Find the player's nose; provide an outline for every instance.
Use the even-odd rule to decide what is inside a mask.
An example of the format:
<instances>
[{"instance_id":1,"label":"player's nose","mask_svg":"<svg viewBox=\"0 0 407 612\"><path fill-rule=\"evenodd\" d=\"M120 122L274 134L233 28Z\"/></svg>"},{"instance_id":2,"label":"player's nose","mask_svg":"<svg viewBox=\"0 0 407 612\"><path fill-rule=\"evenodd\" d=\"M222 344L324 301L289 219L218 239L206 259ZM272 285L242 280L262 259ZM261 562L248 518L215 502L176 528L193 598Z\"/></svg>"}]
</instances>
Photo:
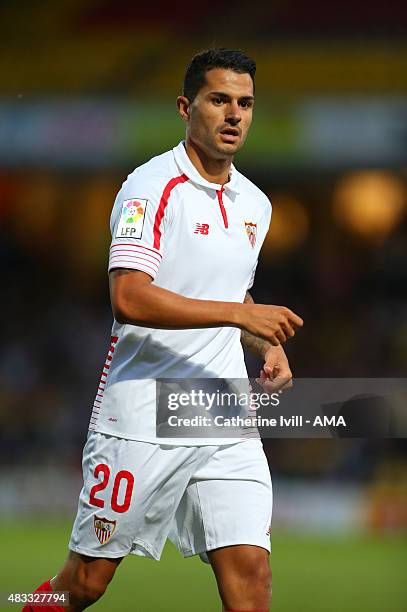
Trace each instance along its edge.
<instances>
[{"instance_id":1,"label":"player's nose","mask_svg":"<svg viewBox=\"0 0 407 612\"><path fill-rule=\"evenodd\" d=\"M227 123L232 126L236 126L237 125L241 122L241 118L240 114L235 114L229 113L225 118L226 123Z\"/></svg>"},{"instance_id":2,"label":"player's nose","mask_svg":"<svg viewBox=\"0 0 407 612\"><path fill-rule=\"evenodd\" d=\"M231 102L228 106L227 112L225 118L227 122L233 125L234 125L238 124L241 120L241 115L240 108L237 102Z\"/></svg>"}]
</instances>

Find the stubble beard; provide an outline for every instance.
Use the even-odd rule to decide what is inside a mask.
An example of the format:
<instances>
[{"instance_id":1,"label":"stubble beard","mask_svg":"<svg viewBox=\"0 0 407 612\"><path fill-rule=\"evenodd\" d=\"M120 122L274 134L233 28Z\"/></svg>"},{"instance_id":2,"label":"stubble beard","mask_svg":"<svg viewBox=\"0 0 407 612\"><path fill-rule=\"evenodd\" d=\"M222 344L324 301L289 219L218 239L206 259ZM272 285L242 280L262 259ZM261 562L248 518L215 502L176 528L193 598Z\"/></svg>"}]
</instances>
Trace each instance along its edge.
<instances>
[{"instance_id":1,"label":"stubble beard","mask_svg":"<svg viewBox=\"0 0 407 612\"><path fill-rule=\"evenodd\" d=\"M216 160L225 160L232 161L234 156L243 146L243 141L241 140L236 144L229 144L220 142L219 132L215 132L212 137L208 138L210 134L209 129L206 133L207 138L197 138L192 134L190 135L191 139L199 149L201 149L207 156Z\"/></svg>"},{"instance_id":2,"label":"stubble beard","mask_svg":"<svg viewBox=\"0 0 407 612\"><path fill-rule=\"evenodd\" d=\"M236 144L229 144L220 142L216 137L212 142L211 148L214 152L219 154L229 159L232 158L239 151L243 144L241 140Z\"/></svg>"}]
</instances>

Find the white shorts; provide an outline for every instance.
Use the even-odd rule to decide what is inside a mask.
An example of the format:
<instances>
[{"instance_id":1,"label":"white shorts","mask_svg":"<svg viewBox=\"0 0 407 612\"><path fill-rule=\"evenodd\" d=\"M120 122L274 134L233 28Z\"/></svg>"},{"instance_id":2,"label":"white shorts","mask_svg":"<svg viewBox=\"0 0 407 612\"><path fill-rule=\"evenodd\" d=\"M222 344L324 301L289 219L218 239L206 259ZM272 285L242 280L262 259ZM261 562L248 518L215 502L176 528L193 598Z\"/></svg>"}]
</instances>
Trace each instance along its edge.
<instances>
[{"instance_id":1,"label":"white shorts","mask_svg":"<svg viewBox=\"0 0 407 612\"><path fill-rule=\"evenodd\" d=\"M133 554L159 559L168 536L184 556L201 555L202 560L207 561L206 551L230 545L247 544L259 546L270 551L270 528L272 509L272 486L267 462L260 440L249 440L225 446L177 447L123 439L96 432L90 432L84 449L83 466L84 485L79 498L78 510L69 545L70 550L89 556L115 558Z\"/></svg>"}]
</instances>

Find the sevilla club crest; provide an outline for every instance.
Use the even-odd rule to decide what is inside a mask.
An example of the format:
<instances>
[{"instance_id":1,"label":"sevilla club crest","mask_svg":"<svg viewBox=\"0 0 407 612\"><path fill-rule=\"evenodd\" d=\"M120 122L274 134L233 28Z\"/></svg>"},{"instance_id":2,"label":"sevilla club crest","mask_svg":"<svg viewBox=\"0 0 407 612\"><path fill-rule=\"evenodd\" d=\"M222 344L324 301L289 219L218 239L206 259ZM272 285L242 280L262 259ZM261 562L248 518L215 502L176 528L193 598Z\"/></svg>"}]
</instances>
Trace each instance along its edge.
<instances>
[{"instance_id":1,"label":"sevilla club crest","mask_svg":"<svg viewBox=\"0 0 407 612\"><path fill-rule=\"evenodd\" d=\"M245 222L245 229L250 243L253 248L254 248L256 242L257 228L257 224L252 222Z\"/></svg>"},{"instance_id":2,"label":"sevilla club crest","mask_svg":"<svg viewBox=\"0 0 407 612\"><path fill-rule=\"evenodd\" d=\"M117 521L109 521L108 519L99 517L95 515L94 518L94 525L95 533L99 541L102 545L106 543L114 533Z\"/></svg>"}]
</instances>

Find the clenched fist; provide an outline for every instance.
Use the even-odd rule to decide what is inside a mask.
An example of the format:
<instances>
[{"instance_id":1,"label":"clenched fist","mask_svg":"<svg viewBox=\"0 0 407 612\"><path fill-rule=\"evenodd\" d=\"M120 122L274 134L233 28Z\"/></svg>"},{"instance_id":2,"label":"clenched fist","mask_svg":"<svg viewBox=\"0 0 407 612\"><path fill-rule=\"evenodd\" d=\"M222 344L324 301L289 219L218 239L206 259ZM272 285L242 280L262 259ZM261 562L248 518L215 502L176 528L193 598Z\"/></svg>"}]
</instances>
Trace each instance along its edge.
<instances>
[{"instance_id":1,"label":"clenched fist","mask_svg":"<svg viewBox=\"0 0 407 612\"><path fill-rule=\"evenodd\" d=\"M239 327L258 337L265 339L275 346L282 344L289 338L294 336L297 328L302 327L303 323L302 319L288 308L283 306L268 305L249 303L244 303L239 310L239 318L238 323Z\"/></svg>"}]
</instances>

